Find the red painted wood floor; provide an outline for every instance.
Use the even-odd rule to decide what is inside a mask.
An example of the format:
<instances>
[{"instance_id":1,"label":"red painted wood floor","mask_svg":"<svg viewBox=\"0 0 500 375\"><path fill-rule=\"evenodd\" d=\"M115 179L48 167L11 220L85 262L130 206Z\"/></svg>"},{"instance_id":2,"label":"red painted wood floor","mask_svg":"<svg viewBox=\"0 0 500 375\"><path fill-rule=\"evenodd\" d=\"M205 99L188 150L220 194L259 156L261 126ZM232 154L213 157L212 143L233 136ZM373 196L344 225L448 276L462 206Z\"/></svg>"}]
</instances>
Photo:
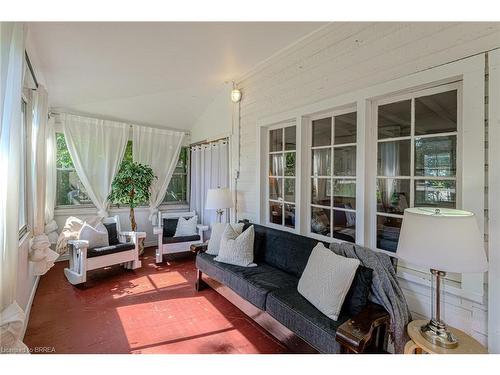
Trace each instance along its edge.
<instances>
[{"instance_id":1,"label":"red painted wood floor","mask_svg":"<svg viewBox=\"0 0 500 375\"><path fill-rule=\"evenodd\" d=\"M68 283L63 274L63 268L67 266L67 262L58 262L40 281L33 304L24 341L33 350L44 347L56 353L283 353L288 351L285 347L228 301L210 288L197 293L194 289L195 271L194 258L192 254L156 265L154 261L154 248L147 248L142 260L143 268L134 271L126 270L118 266L90 272L85 287L75 287Z\"/></svg>"}]
</instances>

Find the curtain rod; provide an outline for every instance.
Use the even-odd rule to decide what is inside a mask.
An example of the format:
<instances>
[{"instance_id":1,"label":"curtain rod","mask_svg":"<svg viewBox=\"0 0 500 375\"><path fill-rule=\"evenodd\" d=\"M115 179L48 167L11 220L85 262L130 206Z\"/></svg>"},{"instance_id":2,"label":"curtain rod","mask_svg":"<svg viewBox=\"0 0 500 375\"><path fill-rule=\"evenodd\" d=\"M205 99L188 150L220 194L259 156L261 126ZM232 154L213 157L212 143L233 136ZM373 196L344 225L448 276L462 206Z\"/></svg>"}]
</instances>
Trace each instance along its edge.
<instances>
[{"instance_id":1,"label":"curtain rod","mask_svg":"<svg viewBox=\"0 0 500 375\"><path fill-rule=\"evenodd\" d=\"M190 144L189 147L197 146L207 144L213 143L225 140L229 141L229 137L225 136L227 137L217 138L219 139L208 140L208 139L194 143Z\"/></svg>"},{"instance_id":2,"label":"curtain rod","mask_svg":"<svg viewBox=\"0 0 500 375\"><path fill-rule=\"evenodd\" d=\"M104 118L100 118L93 116L79 114L65 113L67 114L77 116L92 118L100 120L112 121L117 122L128 123L129 127L131 128L135 125L131 124L126 121L114 119ZM188 131L178 129L168 128L163 128L140 124L134 124L138 126L142 126L151 128L161 130L173 131L182 132L187 135L190 135L190 132ZM54 115L60 115L63 113L56 111L50 110L49 113L49 118L53 116Z\"/></svg>"}]
</instances>

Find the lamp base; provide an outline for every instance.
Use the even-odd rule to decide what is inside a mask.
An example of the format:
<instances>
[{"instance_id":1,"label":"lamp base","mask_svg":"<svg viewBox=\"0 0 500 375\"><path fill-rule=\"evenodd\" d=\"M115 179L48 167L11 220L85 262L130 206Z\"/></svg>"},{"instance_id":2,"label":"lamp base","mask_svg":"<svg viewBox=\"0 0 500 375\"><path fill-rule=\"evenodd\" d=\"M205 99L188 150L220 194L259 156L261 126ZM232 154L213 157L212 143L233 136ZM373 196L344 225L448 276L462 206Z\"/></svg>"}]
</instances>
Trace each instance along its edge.
<instances>
[{"instance_id":1,"label":"lamp base","mask_svg":"<svg viewBox=\"0 0 500 375\"><path fill-rule=\"evenodd\" d=\"M435 320L430 320L427 324L421 327L421 333L424 338L428 341L433 344L444 348L451 349L458 347L458 340L452 333L448 331L446 325L443 323L436 322Z\"/></svg>"}]
</instances>

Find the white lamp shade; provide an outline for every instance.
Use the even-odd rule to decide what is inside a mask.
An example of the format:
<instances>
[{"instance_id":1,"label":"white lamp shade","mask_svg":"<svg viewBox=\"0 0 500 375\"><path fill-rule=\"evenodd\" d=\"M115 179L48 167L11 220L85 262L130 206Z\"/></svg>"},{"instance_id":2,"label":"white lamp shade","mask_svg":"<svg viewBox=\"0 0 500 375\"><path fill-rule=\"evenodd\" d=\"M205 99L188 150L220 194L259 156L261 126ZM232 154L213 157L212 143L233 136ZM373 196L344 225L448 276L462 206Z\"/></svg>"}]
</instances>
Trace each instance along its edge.
<instances>
[{"instance_id":1,"label":"white lamp shade","mask_svg":"<svg viewBox=\"0 0 500 375\"><path fill-rule=\"evenodd\" d=\"M474 214L466 211L442 208L420 208L405 209L397 251L397 257L412 264L442 271L449 272L466 273L483 272L487 271L487 261L482 237Z\"/></svg>"},{"instance_id":2,"label":"white lamp shade","mask_svg":"<svg viewBox=\"0 0 500 375\"><path fill-rule=\"evenodd\" d=\"M232 195L229 189L223 188L219 188L215 189L209 189L207 193L207 197L205 207L207 209L224 209L233 207L233 202Z\"/></svg>"}]
</instances>

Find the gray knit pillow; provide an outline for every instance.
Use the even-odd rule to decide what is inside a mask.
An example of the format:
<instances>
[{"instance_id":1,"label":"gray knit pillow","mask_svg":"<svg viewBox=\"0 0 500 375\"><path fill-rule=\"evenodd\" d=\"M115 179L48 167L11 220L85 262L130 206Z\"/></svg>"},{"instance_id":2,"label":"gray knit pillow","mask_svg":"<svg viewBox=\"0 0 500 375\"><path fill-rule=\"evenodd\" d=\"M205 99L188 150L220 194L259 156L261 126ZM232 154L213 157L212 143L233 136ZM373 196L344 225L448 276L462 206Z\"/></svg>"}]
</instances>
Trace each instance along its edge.
<instances>
[{"instance_id":1,"label":"gray knit pillow","mask_svg":"<svg viewBox=\"0 0 500 375\"><path fill-rule=\"evenodd\" d=\"M228 225L224 231L221 241L218 255L214 260L224 263L246 267L253 267L257 265L253 261L254 235L255 237L254 226L251 226L239 235L233 228L231 225Z\"/></svg>"}]
</instances>

